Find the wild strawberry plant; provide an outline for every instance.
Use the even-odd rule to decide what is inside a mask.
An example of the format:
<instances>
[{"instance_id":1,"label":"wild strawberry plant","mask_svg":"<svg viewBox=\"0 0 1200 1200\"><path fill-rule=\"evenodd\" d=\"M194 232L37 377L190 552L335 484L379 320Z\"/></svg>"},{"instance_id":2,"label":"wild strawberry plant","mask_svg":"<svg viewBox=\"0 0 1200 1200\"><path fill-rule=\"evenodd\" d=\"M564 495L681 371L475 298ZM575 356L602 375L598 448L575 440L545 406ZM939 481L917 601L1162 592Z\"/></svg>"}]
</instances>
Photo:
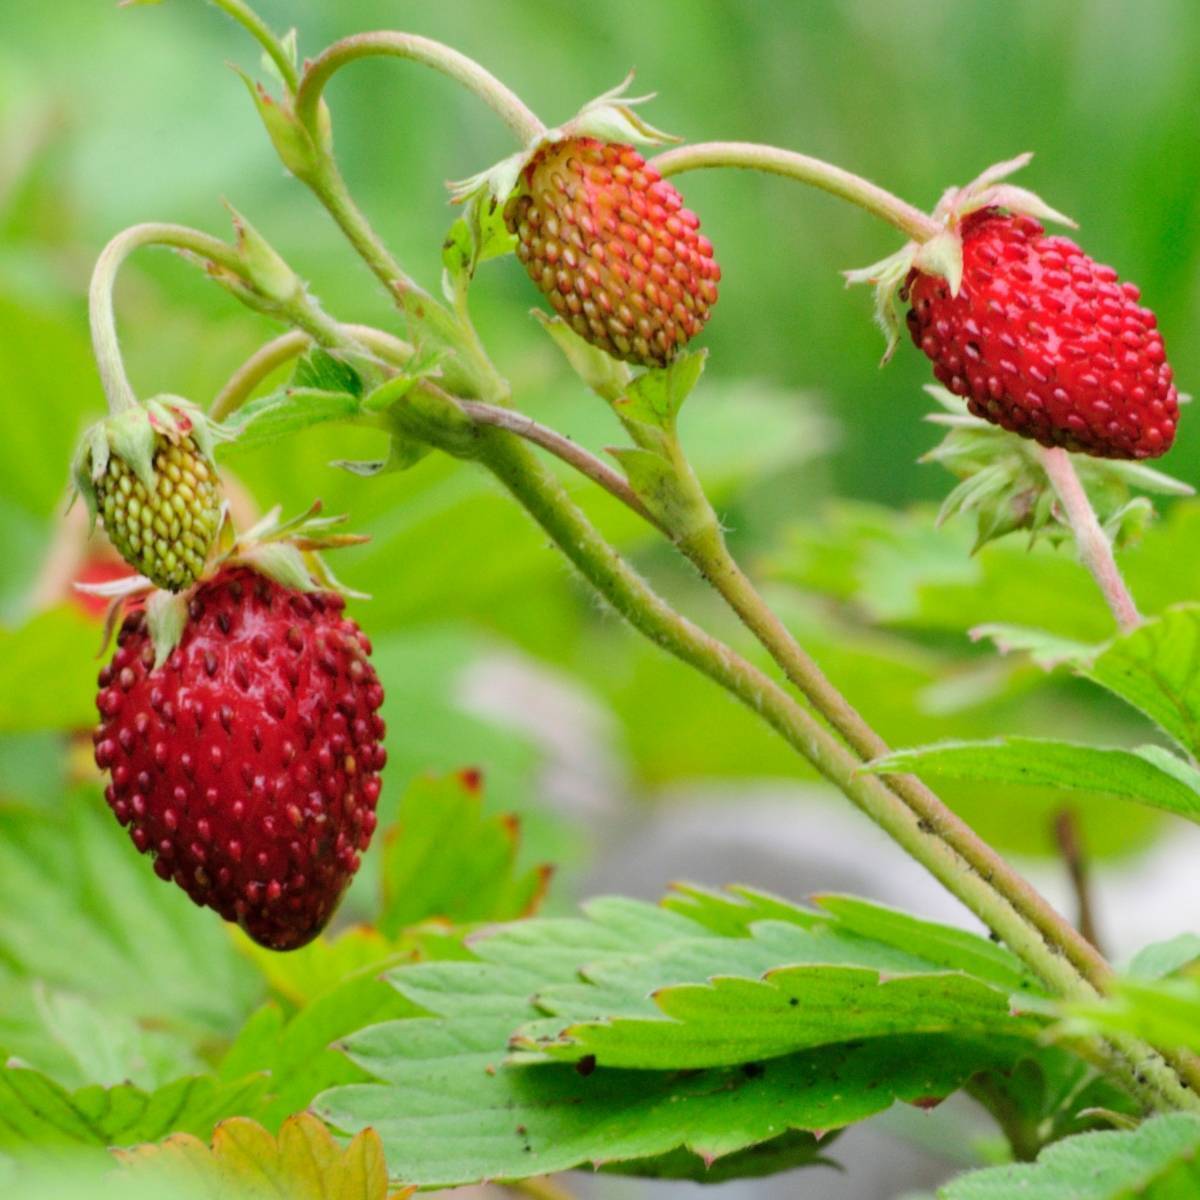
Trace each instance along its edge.
<instances>
[{"instance_id":1,"label":"wild strawberry plant","mask_svg":"<svg viewBox=\"0 0 1200 1200\"><path fill-rule=\"evenodd\" d=\"M673 140L647 123L623 84L551 129L489 72L448 46L406 33L358 34L301 63L296 33L279 39L243 0L216 1L264 50L265 82L242 76L279 160L321 203L398 308L402 333L338 320L259 231L235 210L232 242L178 224L141 224L115 237L97 261L90 294L92 342L111 413L86 433L74 462L75 489L129 568L88 566L82 592L107 599L117 645L100 676L94 749L112 816L72 803L65 819L0 813L0 962L6 962L0 1140L8 1176L33 1196L50 1146L77 1150L97 1188L179 1188L235 1196L266 1178L280 1195L381 1198L393 1189L521 1181L582 1166L649 1177L717 1181L827 1163L838 1131L902 1102L928 1109L961 1090L991 1113L1014 1161L951 1181L942 1196L1189 1194L1200 1144L1200 940L1189 935L1145 949L1122 975L931 787L944 779L1110 797L1194 821L1200 816L1198 610L1155 601L1144 618L1113 552L1146 532L1153 495L1188 490L1145 464L1173 444L1180 404L1156 318L1136 289L1041 223L1067 220L1010 179L1026 157L991 168L926 214L849 172L774 146L713 142L642 154ZM244 518L218 491L216 464L242 449L282 455L300 431L343 424L370 432L378 457L336 464L364 481L449 460L490 476L565 557L584 585L645 640L722 687L771 738L833 785L976 916L987 934L966 932L846 895L788 899L733 884L724 892L679 884L658 906L613 896L589 901L575 915L537 916L551 870L519 862L517 822L485 815L477 770L411 783L398 822L375 835L380 788L406 783L383 749L385 691L403 686L368 641L371 606L337 583L323 552L360 541L326 516ZM672 180L693 169L756 168L821 188L888 221L909 239L892 257L847 277L877 286L876 314L895 351L903 308L914 344L933 361L944 441L929 454L958 478L940 516L972 515L975 544L887 513L835 512L779 550L772 573L909 627L961 631L974 604L992 619L973 630L1009 655L984 686L1003 687L1024 669L1067 667L1151 720L1170 742L1129 749L1015 735L893 750L737 562L678 425L686 401L704 421L703 352L690 346L718 305L718 259ZM341 68L371 55L405 58L450 75L505 121L519 149L452 188L458 214L442 242L440 295L421 287L375 233L339 170L326 85ZM124 260L151 245L174 248L247 307L286 327L238 370L206 409L176 395L137 396L121 362L112 289ZM606 461L524 412L472 322L470 298L483 262L515 254L553 310L535 313L572 371L625 431ZM688 561L774 664L771 669L674 609L602 533L562 482L567 468L608 494ZM1014 533L1075 550L1095 589L1080 600L1078 571L1061 594L1089 611L1089 620L1043 630L1021 622L1021 579L1043 589L1067 560L992 545ZM368 923L324 932L359 867ZM83 617L51 610L30 646L77 634Z\"/></svg>"}]
</instances>

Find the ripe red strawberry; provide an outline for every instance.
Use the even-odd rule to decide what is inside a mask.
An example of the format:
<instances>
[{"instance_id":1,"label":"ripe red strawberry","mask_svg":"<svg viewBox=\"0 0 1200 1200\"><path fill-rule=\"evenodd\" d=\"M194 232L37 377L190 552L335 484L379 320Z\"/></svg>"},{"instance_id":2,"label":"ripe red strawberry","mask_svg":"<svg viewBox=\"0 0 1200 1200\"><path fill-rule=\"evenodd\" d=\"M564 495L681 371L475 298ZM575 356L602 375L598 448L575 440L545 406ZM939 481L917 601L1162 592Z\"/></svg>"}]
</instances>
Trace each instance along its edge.
<instances>
[{"instance_id":1,"label":"ripe red strawberry","mask_svg":"<svg viewBox=\"0 0 1200 1200\"><path fill-rule=\"evenodd\" d=\"M100 673L97 704L102 720L94 736L96 763L112 773L106 799L140 851L153 854L155 871L241 927L259 943L277 950L295 949L311 940L327 923L372 837L383 763L382 687L368 660L371 645L355 623L342 615L344 600L337 594L293 591L243 566L231 566L198 587L188 601L188 620L178 644L158 669L145 613L139 610L126 617L112 662Z\"/></svg>"},{"instance_id":2,"label":"ripe red strawberry","mask_svg":"<svg viewBox=\"0 0 1200 1200\"><path fill-rule=\"evenodd\" d=\"M1114 269L1097 264L1067 237L1046 236L1042 225L1028 216L1003 214L994 206L968 214L960 224L963 272L960 292L954 297L945 278L912 270L908 276L908 325L914 342L934 362L934 374L951 391L966 398L971 413L1043 444L1110 458L1138 459L1159 456L1172 447L1178 418L1178 397L1154 313L1138 303L1140 293L1132 283L1119 283Z\"/></svg>"},{"instance_id":3,"label":"ripe red strawberry","mask_svg":"<svg viewBox=\"0 0 1200 1200\"><path fill-rule=\"evenodd\" d=\"M631 145L605 142L589 137L572 137L541 147L522 170L504 215L509 230L518 237L517 253L533 281L578 334L616 358L644 366L664 366L703 327L716 300L720 271L708 240L698 233L699 219L684 207L678 191L655 171Z\"/></svg>"}]
</instances>

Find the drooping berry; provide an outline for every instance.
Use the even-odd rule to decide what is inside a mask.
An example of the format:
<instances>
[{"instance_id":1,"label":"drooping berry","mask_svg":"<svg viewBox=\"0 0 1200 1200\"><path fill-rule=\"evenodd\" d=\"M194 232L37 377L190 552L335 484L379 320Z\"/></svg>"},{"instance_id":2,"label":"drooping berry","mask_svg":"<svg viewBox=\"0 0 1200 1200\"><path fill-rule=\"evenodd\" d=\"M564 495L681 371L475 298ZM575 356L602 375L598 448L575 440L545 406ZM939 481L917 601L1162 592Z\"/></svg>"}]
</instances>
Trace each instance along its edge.
<instances>
[{"instance_id":1,"label":"drooping berry","mask_svg":"<svg viewBox=\"0 0 1200 1200\"><path fill-rule=\"evenodd\" d=\"M720 272L708 240L699 233L699 219L684 206L678 191L655 171L631 145L604 142L588 137L574 137L543 146L523 168L516 189L505 210L505 222L518 239L517 253L533 281L578 334L618 359L645 366L664 366L703 327L716 300Z\"/></svg>"},{"instance_id":2,"label":"drooping berry","mask_svg":"<svg viewBox=\"0 0 1200 1200\"><path fill-rule=\"evenodd\" d=\"M915 344L932 360L936 377L951 391L966 398L971 413L1042 444L1109 458L1138 459L1160 456L1173 445L1178 418L1178 397L1154 312L1140 305L1136 286L1120 282L1114 269L1096 263L1068 238L1048 235L1035 219L987 208L968 214L961 222L963 281L956 297L944 278L914 270L908 274L908 326Z\"/></svg>"},{"instance_id":3,"label":"drooping berry","mask_svg":"<svg viewBox=\"0 0 1200 1200\"><path fill-rule=\"evenodd\" d=\"M94 735L96 763L112 775L105 798L139 850L153 856L155 871L271 949L290 950L309 942L328 922L372 837L385 755L381 684L369 662L370 644L354 622L343 615L344 601L338 594L291 590L243 566L228 566L191 595L183 635L163 665L154 669L155 650L143 610L126 616L112 662L100 673L97 705L102 719Z\"/></svg>"},{"instance_id":4,"label":"drooping berry","mask_svg":"<svg viewBox=\"0 0 1200 1200\"><path fill-rule=\"evenodd\" d=\"M176 442L159 435L152 460L153 486L149 487L119 454L110 454L103 474L94 481L96 504L108 538L125 560L157 586L175 592L190 586L200 576L219 528L221 504L216 471L189 435Z\"/></svg>"}]
</instances>

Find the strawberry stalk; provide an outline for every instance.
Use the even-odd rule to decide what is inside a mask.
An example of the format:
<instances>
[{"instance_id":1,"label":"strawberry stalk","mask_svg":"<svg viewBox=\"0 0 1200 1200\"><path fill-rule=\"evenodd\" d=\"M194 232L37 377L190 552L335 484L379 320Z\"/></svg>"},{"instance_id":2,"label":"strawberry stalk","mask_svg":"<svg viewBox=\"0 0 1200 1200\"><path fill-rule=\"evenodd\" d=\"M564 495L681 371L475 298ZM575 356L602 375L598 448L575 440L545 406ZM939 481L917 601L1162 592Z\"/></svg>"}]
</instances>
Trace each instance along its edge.
<instances>
[{"instance_id":1,"label":"strawberry stalk","mask_svg":"<svg viewBox=\"0 0 1200 1200\"><path fill-rule=\"evenodd\" d=\"M494 475L552 539L583 576L638 632L717 683L766 721L817 770L992 929L1030 966L1057 996L1094 998L1102 990L1084 978L1065 947L1081 939L1043 900L1047 915L1046 929L1038 929L1021 910L1017 893L1037 895L991 848L978 844L1000 871L982 870L952 846L943 820L935 824L901 799L882 779L861 773L862 759L769 677L670 607L599 534L566 493L559 481L508 430L482 429L473 447L473 457ZM1113 1050L1095 1041L1084 1052L1099 1060L1151 1109L1198 1109L1200 1100L1158 1052L1132 1038L1113 1039ZM1094 974L1112 974L1091 948ZM959 824L953 814L943 809L946 819Z\"/></svg>"},{"instance_id":2,"label":"strawberry stalk","mask_svg":"<svg viewBox=\"0 0 1200 1200\"><path fill-rule=\"evenodd\" d=\"M522 143L536 139L544 130L544 125L516 94L474 60L454 49L432 39L396 31L377 31L350 36L333 44L307 65L295 93L295 112L300 121L312 129L317 123L321 98L330 78L345 65L363 58L378 56L402 58L428 66L455 80L483 100L505 123Z\"/></svg>"},{"instance_id":3,"label":"strawberry stalk","mask_svg":"<svg viewBox=\"0 0 1200 1200\"><path fill-rule=\"evenodd\" d=\"M1111 542L1100 525L1095 512L1076 471L1069 453L1061 447L1041 447L1039 456L1071 528L1080 560L1092 575L1122 632L1130 632L1141 624L1142 620L1133 597L1125 583L1115 559Z\"/></svg>"},{"instance_id":4,"label":"strawberry stalk","mask_svg":"<svg viewBox=\"0 0 1200 1200\"><path fill-rule=\"evenodd\" d=\"M116 279L121 267L134 251L148 247L171 247L202 266L209 275L232 291L244 304L258 311L305 327L322 345L340 345L345 340L337 324L324 314L281 260L277 261L287 272L268 278L247 255L247 244L231 245L211 235L180 225L165 223L147 223L128 228L110 241L96 262L89 289L89 313L94 353L110 410L115 414L136 406L138 402L124 367L117 334L113 295ZM277 286L281 277L289 281L282 287Z\"/></svg>"},{"instance_id":5,"label":"strawberry stalk","mask_svg":"<svg viewBox=\"0 0 1200 1200\"><path fill-rule=\"evenodd\" d=\"M815 158L769 145L738 142L714 142L681 146L657 155L651 162L664 178L701 168L730 167L757 170L786 177L820 189L853 203L890 224L916 242L926 242L941 232L942 226L927 214L860 176Z\"/></svg>"}]
</instances>

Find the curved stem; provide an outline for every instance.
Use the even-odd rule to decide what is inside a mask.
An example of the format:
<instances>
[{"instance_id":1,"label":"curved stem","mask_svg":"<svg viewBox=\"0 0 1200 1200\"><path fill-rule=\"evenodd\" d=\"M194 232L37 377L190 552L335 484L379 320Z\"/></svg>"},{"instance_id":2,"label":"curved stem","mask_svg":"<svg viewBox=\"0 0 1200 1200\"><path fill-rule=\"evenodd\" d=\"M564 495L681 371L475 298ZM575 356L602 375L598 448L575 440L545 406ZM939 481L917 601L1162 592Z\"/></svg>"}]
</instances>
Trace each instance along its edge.
<instances>
[{"instance_id":1,"label":"curved stem","mask_svg":"<svg viewBox=\"0 0 1200 1200\"><path fill-rule=\"evenodd\" d=\"M137 400L124 367L116 326L113 295L116 278L123 263L135 250L149 246L165 246L184 251L241 275L241 266L235 250L219 239L184 226L162 223L147 223L126 229L110 241L97 260L89 287L89 315L93 348L103 388L111 411L118 412L136 405Z\"/></svg>"},{"instance_id":2,"label":"curved stem","mask_svg":"<svg viewBox=\"0 0 1200 1200\"><path fill-rule=\"evenodd\" d=\"M239 409L268 376L279 367L303 354L321 341L305 330L305 323L263 345L233 373L210 406L209 415L213 420L223 420ZM412 347L395 336L369 326L343 323L339 328L349 340L344 349L364 347L389 366L403 367L413 355Z\"/></svg>"},{"instance_id":3,"label":"curved stem","mask_svg":"<svg viewBox=\"0 0 1200 1200\"><path fill-rule=\"evenodd\" d=\"M851 202L889 223L913 240L923 243L941 231L941 225L923 212L860 176L806 155L763 144L736 142L714 142L683 146L662 153L652 160L652 165L665 177L703 168L730 167L753 169L786 177L815 187Z\"/></svg>"},{"instance_id":4,"label":"curved stem","mask_svg":"<svg viewBox=\"0 0 1200 1200\"><path fill-rule=\"evenodd\" d=\"M594 482L656 528L666 531L645 506L622 475L572 440L514 410L477 402L462 401L459 406L478 424L505 429L551 453Z\"/></svg>"},{"instance_id":5,"label":"curved stem","mask_svg":"<svg viewBox=\"0 0 1200 1200\"><path fill-rule=\"evenodd\" d=\"M1057 996L1094 997L1097 993L1055 946L1047 943L1002 893L878 778L861 773L860 759L766 675L672 609L636 573L597 532L528 448L507 430L480 429L473 455L488 468L540 525L587 580L631 624L652 641L719 684L768 723L856 805L1005 941ZM1157 1052L1133 1038L1113 1039L1122 1053L1108 1054L1110 1069L1151 1107L1200 1109L1200 1097L1187 1088Z\"/></svg>"},{"instance_id":6,"label":"curved stem","mask_svg":"<svg viewBox=\"0 0 1200 1200\"><path fill-rule=\"evenodd\" d=\"M299 83L299 76L293 61L283 48L282 44L262 19L242 0L212 0L213 4L249 32L275 64L286 84L289 91L294 93Z\"/></svg>"},{"instance_id":7,"label":"curved stem","mask_svg":"<svg viewBox=\"0 0 1200 1200\"><path fill-rule=\"evenodd\" d=\"M1134 600L1117 566L1110 541L1101 527L1068 452L1061 447L1047 448L1038 449L1041 462L1060 502L1074 536L1080 560L1092 575L1100 589L1122 632L1127 634L1143 623Z\"/></svg>"},{"instance_id":8,"label":"curved stem","mask_svg":"<svg viewBox=\"0 0 1200 1200\"><path fill-rule=\"evenodd\" d=\"M281 366L303 354L313 344L309 334L299 330L291 330L268 342L236 370L212 402L208 415L215 421L224 420L246 402L261 383Z\"/></svg>"},{"instance_id":9,"label":"curved stem","mask_svg":"<svg viewBox=\"0 0 1200 1200\"><path fill-rule=\"evenodd\" d=\"M314 128L321 96L330 78L342 67L359 59L372 56L398 57L421 63L443 73L469 89L495 111L524 145L544 132L544 125L516 94L480 65L465 55L437 41L416 35L392 31L377 31L350 36L330 46L307 66L296 94L296 114L309 129Z\"/></svg>"},{"instance_id":10,"label":"curved stem","mask_svg":"<svg viewBox=\"0 0 1200 1200\"><path fill-rule=\"evenodd\" d=\"M359 255L396 303L415 325L427 328L439 342L462 353L470 387L490 399L500 399L508 395L507 386L481 347L467 336L456 317L406 274L357 205L334 161L326 157L318 174L304 180L336 222Z\"/></svg>"},{"instance_id":11,"label":"curved stem","mask_svg":"<svg viewBox=\"0 0 1200 1200\"><path fill-rule=\"evenodd\" d=\"M802 647L756 589L727 548L724 538L715 522L695 536L679 541L679 548L713 586L784 671L786 676L845 740L864 762L890 753L889 745L867 722ZM1105 991L1112 979L1112 970L1095 948L1020 874L915 775L886 776L888 786L933 834L950 845L978 874L1006 896L1010 904L1054 952L1061 954L1096 991Z\"/></svg>"}]
</instances>

